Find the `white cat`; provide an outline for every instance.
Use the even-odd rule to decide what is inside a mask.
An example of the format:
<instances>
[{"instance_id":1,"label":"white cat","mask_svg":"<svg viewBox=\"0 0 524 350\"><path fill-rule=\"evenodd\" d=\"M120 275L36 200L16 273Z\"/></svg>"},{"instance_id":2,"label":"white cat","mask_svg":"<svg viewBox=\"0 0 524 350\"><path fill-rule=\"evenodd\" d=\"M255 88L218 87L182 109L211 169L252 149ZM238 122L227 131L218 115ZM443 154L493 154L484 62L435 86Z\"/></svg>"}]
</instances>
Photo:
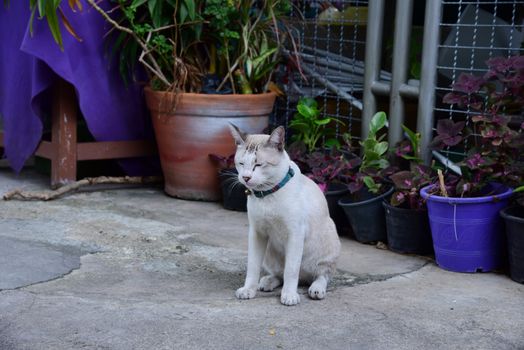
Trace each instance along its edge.
<instances>
[{"instance_id":1,"label":"white cat","mask_svg":"<svg viewBox=\"0 0 524 350\"><path fill-rule=\"evenodd\" d=\"M247 201L249 226L247 274L244 286L235 292L238 299L249 299L255 297L257 290L268 292L283 284L280 302L285 305L297 305L301 300L297 290L299 281L311 282L308 294L313 299L324 299L330 275L334 272L340 249L340 242L333 222L329 215L326 199L318 186L310 179L302 174L296 164L292 162L284 149L285 132L283 127L276 128L271 135L246 135L233 125L230 129L238 147L235 156L235 164L239 174L239 181L251 191ZM259 280L262 265L268 274Z\"/></svg>"}]
</instances>

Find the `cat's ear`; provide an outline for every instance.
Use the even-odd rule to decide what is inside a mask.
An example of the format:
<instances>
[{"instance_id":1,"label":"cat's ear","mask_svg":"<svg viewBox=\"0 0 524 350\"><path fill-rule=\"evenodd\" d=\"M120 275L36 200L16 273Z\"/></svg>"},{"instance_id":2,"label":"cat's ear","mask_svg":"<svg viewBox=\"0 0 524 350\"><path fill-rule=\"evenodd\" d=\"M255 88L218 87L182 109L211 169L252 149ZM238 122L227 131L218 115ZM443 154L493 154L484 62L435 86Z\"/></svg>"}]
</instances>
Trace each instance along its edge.
<instances>
[{"instance_id":1,"label":"cat's ear","mask_svg":"<svg viewBox=\"0 0 524 350\"><path fill-rule=\"evenodd\" d=\"M231 134L234 139L236 144L239 145L245 144L244 143L247 136L247 135L241 131L240 130L238 127L231 123L230 122L229 126Z\"/></svg>"},{"instance_id":2,"label":"cat's ear","mask_svg":"<svg viewBox=\"0 0 524 350\"><path fill-rule=\"evenodd\" d=\"M269 138L268 143L271 147L277 148L280 152L284 150L285 138L285 130L283 126L279 126L272 132Z\"/></svg>"}]
</instances>

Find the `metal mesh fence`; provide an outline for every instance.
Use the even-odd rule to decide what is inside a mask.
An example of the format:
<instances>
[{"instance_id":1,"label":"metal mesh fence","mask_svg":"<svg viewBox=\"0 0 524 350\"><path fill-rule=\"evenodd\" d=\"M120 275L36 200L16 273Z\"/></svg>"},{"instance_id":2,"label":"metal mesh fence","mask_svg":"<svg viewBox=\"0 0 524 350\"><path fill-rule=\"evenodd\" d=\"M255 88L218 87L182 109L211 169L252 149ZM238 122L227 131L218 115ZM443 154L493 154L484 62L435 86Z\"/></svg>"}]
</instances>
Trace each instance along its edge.
<instances>
[{"instance_id":1,"label":"metal mesh fence","mask_svg":"<svg viewBox=\"0 0 524 350\"><path fill-rule=\"evenodd\" d=\"M296 110L296 105L300 97L311 97L317 100L323 117L327 116L337 118L344 123L335 125L338 134L345 132L358 133L362 107L362 100L367 11L367 1L333 1L329 2L305 0L296 2L292 20L296 32L298 53L301 61L302 78L300 73L295 70L287 69L282 76L283 85L285 90L286 98L278 103L275 124L288 126ZM390 76L385 72L386 80Z\"/></svg>"},{"instance_id":2,"label":"metal mesh fence","mask_svg":"<svg viewBox=\"0 0 524 350\"><path fill-rule=\"evenodd\" d=\"M453 105L443 103L443 98L445 94L451 91L451 86L456 83L462 73L467 73L482 76L487 70L486 60L497 57L508 57L524 54L524 34L523 29L524 7L524 1L450 1L442 1L443 15L440 26L441 40L439 51L437 71L438 75L436 91L435 119L448 118L455 120L465 120L467 125L471 124L471 117L475 112L469 108L461 109ZM462 155L468 148L467 143L464 149L448 149L447 153L451 158Z\"/></svg>"},{"instance_id":3,"label":"metal mesh fence","mask_svg":"<svg viewBox=\"0 0 524 350\"><path fill-rule=\"evenodd\" d=\"M335 117L343 121L344 125L336 125L338 134L349 131L354 139L359 139L361 125L367 25L381 26L383 34L380 81L386 84L391 83L391 52L393 48L393 22L400 17L395 12L395 1L384 1L386 8L383 24L375 21L368 22L368 1L327 1L304 0L294 2L296 6L292 19L295 28L299 54L302 60L303 79L299 73L289 67L281 75L286 97L279 101L273 123L287 126L296 111L296 104L300 97L313 97L319 102L323 116ZM524 1L508 0L490 1L442 0L441 4L443 16L439 27L440 41L438 49L437 82L435 88L434 120L445 118L470 121L472 111L443 103L442 99L462 73L481 75L487 71L486 61L492 57L520 55L524 54L523 39ZM409 68L410 77L416 84L426 72L420 72L425 1L414 1L413 18L404 17L399 20L411 20L412 26L410 39ZM416 129L416 100L412 100L404 121L411 129ZM382 97L380 109L388 112L389 103L388 97ZM465 150L460 150L459 154L463 154Z\"/></svg>"}]
</instances>

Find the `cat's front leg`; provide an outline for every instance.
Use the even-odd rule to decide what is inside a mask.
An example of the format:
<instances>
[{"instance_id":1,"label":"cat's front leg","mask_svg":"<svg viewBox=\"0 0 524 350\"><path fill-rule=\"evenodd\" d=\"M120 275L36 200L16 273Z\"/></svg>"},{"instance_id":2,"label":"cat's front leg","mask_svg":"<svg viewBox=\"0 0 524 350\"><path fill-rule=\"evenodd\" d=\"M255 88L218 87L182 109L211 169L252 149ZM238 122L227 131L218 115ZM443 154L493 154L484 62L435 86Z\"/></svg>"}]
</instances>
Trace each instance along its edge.
<instances>
[{"instance_id":1,"label":"cat's front leg","mask_svg":"<svg viewBox=\"0 0 524 350\"><path fill-rule=\"evenodd\" d=\"M288 306L292 306L300 303L300 297L297 291L300 271L300 267L302 259L305 235L305 230L301 228L292 231L289 235L286 249L286 253L284 273L284 282L281 297L281 303Z\"/></svg>"},{"instance_id":2,"label":"cat's front leg","mask_svg":"<svg viewBox=\"0 0 524 350\"><path fill-rule=\"evenodd\" d=\"M250 224L248 242L248 255L247 272L244 286L238 289L235 294L238 299L250 299L255 297L258 286L258 282L259 280L261 267L268 242L268 237L259 233Z\"/></svg>"}]
</instances>

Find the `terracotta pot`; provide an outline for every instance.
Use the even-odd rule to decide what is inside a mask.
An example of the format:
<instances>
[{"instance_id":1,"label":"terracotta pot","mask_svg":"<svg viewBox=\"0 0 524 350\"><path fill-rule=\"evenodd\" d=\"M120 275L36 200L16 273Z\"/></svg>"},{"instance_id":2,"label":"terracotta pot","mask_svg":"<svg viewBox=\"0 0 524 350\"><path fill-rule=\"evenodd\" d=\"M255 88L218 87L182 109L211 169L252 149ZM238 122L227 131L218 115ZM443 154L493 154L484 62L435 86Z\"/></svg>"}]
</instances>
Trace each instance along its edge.
<instances>
[{"instance_id":1,"label":"terracotta pot","mask_svg":"<svg viewBox=\"0 0 524 350\"><path fill-rule=\"evenodd\" d=\"M276 95L271 93L248 95L217 95L207 94L159 92L145 87L146 102L151 112L165 183L164 191L169 195L180 198L197 200L216 201L221 198L221 193L215 165L211 162L208 155L212 153L227 156L235 152L235 146L227 124L232 123L247 133L261 133L268 125L269 115L272 111Z\"/></svg>"}]
</instances>

